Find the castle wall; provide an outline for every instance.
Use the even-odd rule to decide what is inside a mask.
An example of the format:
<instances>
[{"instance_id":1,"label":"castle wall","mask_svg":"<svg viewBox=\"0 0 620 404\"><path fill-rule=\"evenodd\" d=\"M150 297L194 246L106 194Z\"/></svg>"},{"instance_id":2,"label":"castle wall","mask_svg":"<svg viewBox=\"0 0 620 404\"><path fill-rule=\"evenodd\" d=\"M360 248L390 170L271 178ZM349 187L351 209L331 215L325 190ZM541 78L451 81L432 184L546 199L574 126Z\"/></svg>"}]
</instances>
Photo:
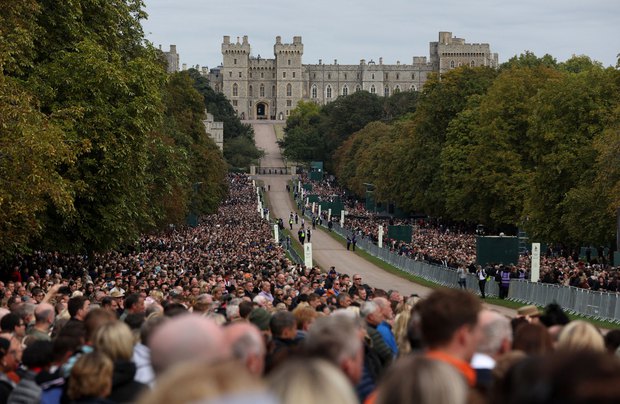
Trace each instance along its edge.
<instances>
[{"instance_id":1,"label":"castle wall","mask_svg":"<svg viewBox=\"0 0 620 404\"><path fill-rule=\"evenodd\" d=\"M420 91L431 73L444 73L461 65L498 67L498 57L496 53L491 53L489 44L467 44L464 39L453 37L450 32L440 32L438 41L429 43L429 58L414 55L410 63L384 64L381 57L378 62L361 60L358 65L341 65L335 60L333 64L303 64L303 45L301 37L295 36L292 43L284 43L277 36L274 46L274 58L267 59L252 56L247 36L233 44L229 36L225 36L222 45L223 65L209 71L209 81L214 90L224 93L241 119L274 119L285 120L300 100L312 101L322 105L330 102L341 96L362 90L388 97L398 91Z\"/></svg>"}]
</instances>

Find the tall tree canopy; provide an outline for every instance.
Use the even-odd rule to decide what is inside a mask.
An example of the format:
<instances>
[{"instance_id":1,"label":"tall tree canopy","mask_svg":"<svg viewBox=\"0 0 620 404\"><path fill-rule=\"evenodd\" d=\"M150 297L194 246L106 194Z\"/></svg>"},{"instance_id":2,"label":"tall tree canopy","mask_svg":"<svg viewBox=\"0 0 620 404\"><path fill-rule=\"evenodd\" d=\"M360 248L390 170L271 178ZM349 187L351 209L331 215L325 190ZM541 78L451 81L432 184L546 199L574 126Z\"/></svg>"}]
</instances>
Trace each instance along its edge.
<instances>
[{"instance_id":1,"label":"tall tree canopy","mask_svg":"<svg viewBox=\"0 0 620 404\"><path fill-rule=\"evenodd\" d=\"M144 16L142 0L71 0L60 2L49 0L25 0L17 2L3 2L0 6L0 122L0 182L0 214L2 218L2 253L7 254L34 246L77 251L103 250L133 243L142 231L183 219L191 204L203 212L212 211L223 194L224 164L220 153L206 135L201 122L205 104L186 75L167 76L161 53L145 42L141 22ZM193 191L195 183L203 184L198 192Z\"/></svg>"}]
</instances>

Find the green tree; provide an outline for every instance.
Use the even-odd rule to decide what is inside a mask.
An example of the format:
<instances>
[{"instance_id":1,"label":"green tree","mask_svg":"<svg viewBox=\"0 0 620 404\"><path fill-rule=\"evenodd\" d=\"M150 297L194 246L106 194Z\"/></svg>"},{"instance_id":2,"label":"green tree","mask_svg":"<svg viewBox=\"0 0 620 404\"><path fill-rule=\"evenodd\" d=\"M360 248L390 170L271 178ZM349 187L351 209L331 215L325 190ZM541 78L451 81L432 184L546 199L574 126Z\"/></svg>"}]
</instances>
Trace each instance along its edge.
<instances>
[{"instance_id":1,"label":"green tree","mask_svg":"<svg viewBox=\"0 0 620 404\"><path fill-rule=\"evenodd\" d=\"M556 79L559 75L556 71L540 65L533 67L516 66L502 71L484 95L470 97L468 105L449 125L446 143L441 153L442 173L445 189L447 213L454 219L480 223L494 227L519 224L522 216L524 193L533 168L529 157L531 145L527 137L532 99L550 80Z\"/></svg>"},{"instance_id":2,"label":"green tree","mask_svg":"<svg viewBox=\"0 0 620 404\"><path fill-rule=\"evenodd\" d=\"M210 86L207 78L203 77L196 69L189 69L188 73L194 82L194 87L203 97L205 106L208 112L213 114L215 120L223 122L224 126L224 155L230 166L238 168L247 169L253 164L257 164L258 160L265 154L262 151L256 148L254 140L254 133L251 125L243 124L237 116L228 99L221 93L215 92Z\"/></svg>"},{"instance_id":3,"label":"green tree","mask_svg":"<svg viewBox=\"0 0 620 404\"><path fill-rule=\"evenodd\" d=\"M435 216L442 216L445 212L445 194L440 173L441 163L439 158L445 142L447 128L451 121L466 105L467 99L472 95L485 93L497 74L495 70L488 68L477 68L464 67L450 71L441 77L429 76L417 106L416 111L408 122L404 122L399 131L404 142L398 144L400 148L395 158L401 165L399 181L395 181L388 192L390 199L396 202L398 206L407 211L422 211Z\"/></svg>"},{"instance_id":4,"label":"green tree","mask_svg":"<svg viewBox=\"0 0 620 404\"><path fill-rule=\"evenodd\" d=\"M527 136L536 142L532 149L535 168L525 203L525 213L528 218L528 230L541 239L577 244L587 241L600 240L608 231L609 227L604 225L604 218L608 213L610 201L606 196L605 187L613 186L613 182L597 182L597 158L599 170L603 169L594 140L604 133L619 102L619 85L618 70L594 68L576 74L567 72L561 80L540 92L533 101L530 131ZM587 190L601 196L598 208ZM612 136L608 140L614 145Z\"/></svg>"},{"instance_id":5,"label":"green tree","mask_svg":"<svg viewBox=\"0 0 620 404\"><path fill-rule=\"evenodd\" d=\"M68 214L74 212L72 184L58 174L59 167L71 167L75 161L77 147L71 147L64 140L62 130L34 107L34 99L13 79L0 74L0 152L0 255L6 256L27 250L32 239L41 233L43 226L40 216L51 203L58 211Z\"/></svg>"},{"instance_id":6,"label":"green tree","mask_svg":"<svg viewBox=\"0 0 620 404\"><path fill-rule=\"evenodd\" d=\"M558 64L556 59L550 55L546 54L540 58L536 56L532 51L526 51L518 56L514 56L500 66L500 70L511 69L516 67L520 67L533 68L541 66L551 68L557 68Z\"/></svg>"},{"instance_id":7,"label":"green tree","mask_svg":"<svg viewBox=\"0 0 620 404\"><path fill-rule=\"evenodd\" d=\"M319 106L312 102L308 102L300 101L292 111L286 122L286 126L284 130L284 139L280 142L280 146L283 150L283 155L290 160L302 162L319 161L323 161L326 157L329 151L326 147L324 133L320 130L321 122L325 119L321 114L321 110Z\"/></svg>"}]
</instances>

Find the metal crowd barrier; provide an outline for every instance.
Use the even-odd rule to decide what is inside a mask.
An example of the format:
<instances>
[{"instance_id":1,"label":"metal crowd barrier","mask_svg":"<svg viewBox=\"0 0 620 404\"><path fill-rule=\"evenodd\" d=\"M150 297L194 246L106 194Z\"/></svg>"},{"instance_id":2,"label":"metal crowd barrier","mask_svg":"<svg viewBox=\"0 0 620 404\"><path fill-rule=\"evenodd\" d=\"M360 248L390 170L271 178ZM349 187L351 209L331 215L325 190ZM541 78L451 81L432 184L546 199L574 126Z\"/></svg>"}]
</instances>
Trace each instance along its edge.
<instances>
[{"instance_id":1,"label":"metal crowd barrier","mask_svg":"<svg viewBox=\"0 0 620 404\"><path fill-rule=\"evenodd\" d=\"M616 293L593 291L585 289L561 285L532 282L526 280L512 279L507 299L525 304L534 304L540 306L545 306L550 303L556 302L566 311L572 314L577 314L590 318L608 321L620 324L620 294ZM361 249L404 272L446 287L458 288L458 275L455 269L415 260L407 256L399 254L387 248L380 248L368 239L362 238L357 239L356 247ZM466 289L480 296L478 280L476 275L467 273ZM499 284L492 278L485 285L485 295L492 297L499 296ZM332 231L344 238L353 234L350 230L341 227L339 222L333 222ZM306 211L306 216L310 218L310 212ZM321 225L327 229L326 222Z\"/></svg>"}]
</instances>

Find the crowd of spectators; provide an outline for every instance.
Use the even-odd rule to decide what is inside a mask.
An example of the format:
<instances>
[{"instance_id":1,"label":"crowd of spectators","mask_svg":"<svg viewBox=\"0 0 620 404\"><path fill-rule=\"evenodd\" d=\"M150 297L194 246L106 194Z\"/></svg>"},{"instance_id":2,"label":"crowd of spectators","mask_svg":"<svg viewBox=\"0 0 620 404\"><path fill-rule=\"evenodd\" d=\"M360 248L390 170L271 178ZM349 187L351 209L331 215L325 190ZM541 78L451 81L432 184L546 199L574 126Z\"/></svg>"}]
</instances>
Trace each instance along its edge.
<instances>
[{"instance_id":1,"label":"crowd of spectators","mask_svg":"<svg viewBox=\"0 0 620 404\"><path fill-rule=\"evenodd\" d=\"M347 214L344 227L361 238L366 238L377 244L379 237L379 225L384 227L383 245L396 253L418 260L455 269L462 267L468 268L470 273L476 273L476 234L475 230L455 225L450 226L429 218L407 219L400 219L366 210L364 204L349 195L332 181L311 181L306 177L302 177L300 181L312 184L312 191L307 193L324 198L338 196L344 201ZM620 292L620 271L610 265L603 249L586 249L586 256L580 256L581 251L571 252L559 246L550 245L541 257L540 264L540 282L558 284L599 291ZM404 225L413 227L411 242L388 238L387 228L391 225ZM531 266L531 257L529 253L520 254L519 261L511 269L515 274L522 273L528 279ZM491 266L484 269L491 275L500 271L499 267ZM322 211L321 215L323 220L328 220L327 212ZM332 220L339 221L340 217L333 217Z\"/></svg>"},{"instance_id":2,"label":"crowd of spectators","mask_svg":"<svg viewBox=\"0 0 620 404\"><path fill-rule=\"evenodd\" d=\"M409 403L616 402L620 397L620 363L614 355L620 343L620 332L611 331L605 337L589 323L569 322L560 309L551 307L543 316L535 307L525 307L514 320L484 307L478 298L463 290L439 289L423 300L394 290L386 291L364 283L362 276L347 268L332 268L327 272L290 262L282 248L273 242L270 225L256 211L256 193L248 176L230 175L228 197L215 215L203 218L197 227L170 229L166 233L145 236L129 251L87 255L69 255L41 252L16 258L0 287L0 402L85 403L225 403ZM588 362L588 371L565 372L570 366L581 369ZM547 388L530 388L533 382Z\"/></svg>"}]
</instances>

